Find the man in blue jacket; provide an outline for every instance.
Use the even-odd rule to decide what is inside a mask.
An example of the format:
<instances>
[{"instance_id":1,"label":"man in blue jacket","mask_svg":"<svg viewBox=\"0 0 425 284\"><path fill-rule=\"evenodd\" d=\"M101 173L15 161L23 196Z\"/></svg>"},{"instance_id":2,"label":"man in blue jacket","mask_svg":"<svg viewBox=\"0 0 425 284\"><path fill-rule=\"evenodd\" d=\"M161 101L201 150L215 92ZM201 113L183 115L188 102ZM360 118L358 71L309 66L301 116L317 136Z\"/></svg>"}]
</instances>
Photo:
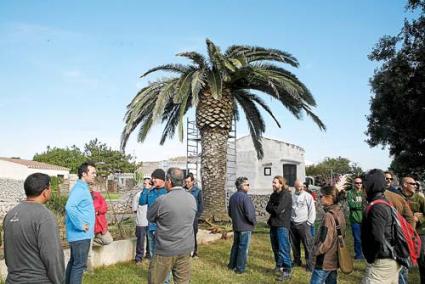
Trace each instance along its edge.
<instances>
[{"instance_id":1,"label":"man in blue jacket","mask_svg":"<svg viewBox=\"0 0 425 284\"><path fill-rule=\"evenodd\" d=\"M249 183L247 177L238 177L236 180L235 185L238 191L231 196L229 200L228 213L232 220L234 234L234 238L229 261L228 268L234 270L236 274L241 274L245 271L245 267L247 262L247 258L251 236L251 234L255 227L256 221L256 217L255 208L250 198L247 193L249 189Z\"/></svg>"},{"instance_id":2,"label":"man in blue jacket","mask_svg":"<svg viewBox=\"0 0 425 284\"><path fill-rule=\"evenodd\" d=\"M193 225L194 235L194 250L192 256L192 257L196 258L198 257L197 250L197 241L198 225L198 221L200 217L203 212L203 195L201 189L196 186L194 177L192 173L190 173L186 176L185 181L185 189L192 194L196 201L197 207L196 217L195 217Z\"/></svg>"},{"instance_id":3,"label":"man in blue jacket","mask_svg":"<svg viewBox=\"0 0 425 284\"><path fill-rule=\"evenodd\" d=\"M91 162L84 162L78 169L78 176L79 178L71 190L65 208L65 218L66 232L71 254L66 270L66 284L77 284L81 283L84 270L87 268L87 260L89 252L91 240L94 236L95 212L92 197L89 190L89 184L95 183L96 171L95 165Z\"/></svg>"},{"instance_id":4,"label":"man in blue jacket","mask_svg":"<svg viewBox=\"0 0 425 284\"><path fill-rule=\"evenodd\" d=\"M165 174L164 170L160 169L155 169L151 175L151 180L154 186L150 189L144 188L141 194L140 193L139 205L144 206L142 205L147 205L149 209L155 202L158 197L167 193L167 191L165 188ZM148 222L148 244L151 256L152 258L155 254L155 233L157 229L157 225L153 222Z\"/></svg>"}]
</instances>

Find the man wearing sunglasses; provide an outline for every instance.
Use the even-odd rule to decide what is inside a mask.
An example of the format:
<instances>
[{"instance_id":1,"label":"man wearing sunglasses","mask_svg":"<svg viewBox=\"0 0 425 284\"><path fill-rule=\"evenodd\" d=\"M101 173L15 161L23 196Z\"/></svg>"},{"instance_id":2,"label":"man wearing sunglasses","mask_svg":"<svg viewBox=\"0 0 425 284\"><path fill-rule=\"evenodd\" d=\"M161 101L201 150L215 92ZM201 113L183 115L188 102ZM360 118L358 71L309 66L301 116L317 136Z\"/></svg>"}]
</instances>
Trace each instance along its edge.
<instances>
[{"instance_id":1,"label":"man wearing sunglasses","mask_svg":"<svg viewBox=\"0 0 425 284\"><path fill-rule=\"evenodd\" d=\"M50 178L47 174L35 173L27 177L24 184L26 199L8 212L3 222L4 230L4 251L6 264L8 268L8 275L5 283L63 283L65 277L64 258L63 251L60 243L56 219L52 213L44 205L51 197Z\"/></svg>"},{"instance_id":2,"label":"man wearing sunglasses","mask_svg":"<svg viewBox=\"0 0 425 284\"><path fill-rule=\"evenodd\" d=\"M353 188L347 192L347 198L348 204L350 211L349 218L351 225L354 242L355 259L364 259L361 247L361 225L363 217L363 212L365 207L366 199L365 193L363 189L362 180L359 176L354 179Z\"/></svg>"},{"instance_id":3,"label":"man wearing sunglasses","mask_svg":"<svg viewBox=\"0 0 425 284\"><path fill-rule=\"evenodd\" d=\"M414 228L420 237L422 242L420 256L418 261L421 283L425 283L425 257L424 253L425 247L425 216L424 218L425 210L425 199L416 192L416 181L412 177L408 176L403 178L401 183L402 189L401 191L413 213L415 224Z\"/></svg>"}]
</instances>

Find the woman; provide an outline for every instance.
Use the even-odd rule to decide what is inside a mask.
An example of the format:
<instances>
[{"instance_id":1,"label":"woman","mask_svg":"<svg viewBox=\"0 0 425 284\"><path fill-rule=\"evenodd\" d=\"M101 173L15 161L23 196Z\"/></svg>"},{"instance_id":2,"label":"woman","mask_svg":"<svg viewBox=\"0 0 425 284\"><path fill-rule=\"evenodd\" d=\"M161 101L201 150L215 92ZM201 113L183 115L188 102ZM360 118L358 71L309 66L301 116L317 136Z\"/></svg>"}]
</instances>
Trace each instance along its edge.
<instances>
[{"instance_id":1,"label":"woman","mask_svg":"<svg viewBox=\"0 0 425 284\"><path fill-rule=\"evenodd\" d=\"M108 223L106 218L106 214L108 209L108 206L106 202L101 193L93 190L93 187L90 187L90 191L92 196L95 210L95 231L94 229L95 236L93 240L95 244L102 245L107 245L113 242L113 238L108 230Z\"/></svg>"},{"instance_id":2,"label":"woman","mask_svg":"<svg viewBox=\"0 0 425 284\"><path fill-rule=\"evenodd\" d=\"M311 277L310 284L319 284L323 283L330 284L337 283L338 256L337 247L337 241L336 219L341 227L342 235L345 236L346 224L343 212L341 208L338 204L339 200L343 197L343 192L338 192L337 188L333 186L323 186L320 191L320 197L321 203L325 212L315 240L314 250L313 250L315 258L315 267Z\"/></svg>"},{"instance_id":3,"label":"woman","mask_svg":"<svg viewBox=\"0 0 425 284\"><path fill-rule=\"evenodd\" d=\"M286 180L281 176L275 176L272 183L273 188L273 192L266 207L266 211L271 215L268 221L268 225L270 226L270 236L271 244L274 255L276 265L275 267L275 271L280 274L279 281L288 280L291 278L292 262L290 252L290 247L289 233L292 204L292 197L287 185Z\"/></svg>"}]
</instances>

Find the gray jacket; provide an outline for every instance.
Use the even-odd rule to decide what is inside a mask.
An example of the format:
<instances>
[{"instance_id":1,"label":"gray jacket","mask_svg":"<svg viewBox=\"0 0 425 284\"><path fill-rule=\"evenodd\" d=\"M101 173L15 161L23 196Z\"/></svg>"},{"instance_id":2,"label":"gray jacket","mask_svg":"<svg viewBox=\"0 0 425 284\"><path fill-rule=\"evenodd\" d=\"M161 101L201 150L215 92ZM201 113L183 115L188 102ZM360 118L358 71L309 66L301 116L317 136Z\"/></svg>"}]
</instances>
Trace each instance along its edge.
<instances>
[{"instance_id":1,"label":"gray jacket","mask_svg":"<svg viewBox=\"0 0 425 284\"><path fill-rule=\"evenodd\" d=\"M188 255L194 248L194 243L193 224L197 210L195 198L181 187L174 187L170 192L157 198L154 204L150 207L148 209L147 217L149 222L155 222L157 225L157 229L155 237L156 247L156 254L163 256L169 256Z\"/></svg>"}]
</instances>

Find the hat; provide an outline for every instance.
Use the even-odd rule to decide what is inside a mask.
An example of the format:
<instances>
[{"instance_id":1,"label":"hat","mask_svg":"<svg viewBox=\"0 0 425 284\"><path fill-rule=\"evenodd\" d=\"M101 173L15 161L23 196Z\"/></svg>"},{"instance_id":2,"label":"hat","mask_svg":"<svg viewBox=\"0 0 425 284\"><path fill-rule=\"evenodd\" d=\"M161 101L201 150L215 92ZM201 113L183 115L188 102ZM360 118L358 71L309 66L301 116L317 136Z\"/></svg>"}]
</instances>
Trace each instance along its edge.
<instances>
[{"instance_id":1,"label":"hat","mask_svg":"<svg viewBox=\"0 0 425 284\"><path fill-rule=\"evenodd\" d=\"M156 169L152 172L151 177L153 178L160 179L164 181L165 181L165 174L164 170L160 169Z\"/></svg>"}]
</instances>

